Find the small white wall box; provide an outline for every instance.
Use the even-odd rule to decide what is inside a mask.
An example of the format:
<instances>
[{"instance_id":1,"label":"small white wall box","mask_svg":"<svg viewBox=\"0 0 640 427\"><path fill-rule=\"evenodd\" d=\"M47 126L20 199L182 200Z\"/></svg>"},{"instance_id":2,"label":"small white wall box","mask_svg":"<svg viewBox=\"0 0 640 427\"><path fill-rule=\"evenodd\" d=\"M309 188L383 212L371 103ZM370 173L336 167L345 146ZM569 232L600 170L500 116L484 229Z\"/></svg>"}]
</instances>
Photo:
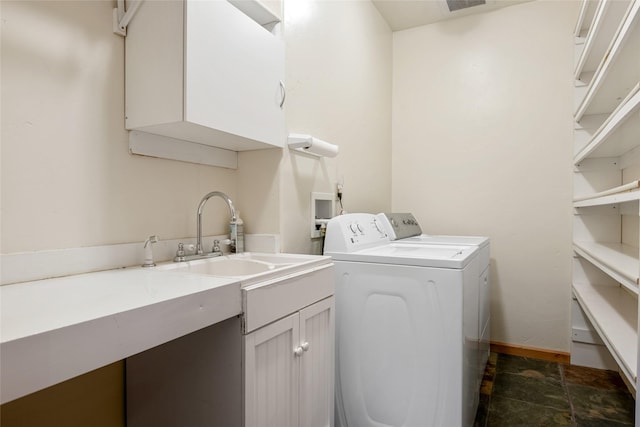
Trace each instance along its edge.
<instances>
[{"instance_id":1,"label":"small white wall box","mask_svg":"<svg viewBox=\"0 0 640 427\"><path fill-rule=\"evenodd\" d=\"M332 193L311 192L311 219L310 224L311 234L311 238L315 238L322 237L323 234L320 229L334 216L335 208L335 199Z\"/></svg>"}]
</instances>

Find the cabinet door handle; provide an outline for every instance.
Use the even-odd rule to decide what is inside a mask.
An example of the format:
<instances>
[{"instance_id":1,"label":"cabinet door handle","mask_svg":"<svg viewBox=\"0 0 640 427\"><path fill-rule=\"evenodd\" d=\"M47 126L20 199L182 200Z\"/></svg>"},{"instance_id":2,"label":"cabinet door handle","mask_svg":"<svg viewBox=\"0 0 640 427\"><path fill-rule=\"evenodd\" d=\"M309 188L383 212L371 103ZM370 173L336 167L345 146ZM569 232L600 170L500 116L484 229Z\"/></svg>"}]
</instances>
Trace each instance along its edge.
<instances>
[{"instance_id":1,"label":"cabinet door handle","mask_svg":"<svg viewBox=\"0 0 640 427\"><path fill-rule=\"evenodd\" d=\"M301 345L301 347L305 352L309 350L310 344L307 342L303 342Z\"/></svg>"},{"instance_id":2,"label":"cabinet door handle","mask_svg":"<svg viewBox=\"0 0 640 427\"><path fill-rule=\"evenodd\" d=\"M300 356L305 352L301 346L294 348L294 355L299 357Z\"/></svg>"},{"instance_id":3,"label":"cabinet door handle","mask_svg":"<svg viewBox=\"0 0 640 427\"><path fill-rule=\"evenodd\" d=\"M281 101L279 105L280 108L282 109L285 102L286 96L286 89L284 84L283 81L281 81L279 82L281 94Z\"/></svg>"}]
</instances>

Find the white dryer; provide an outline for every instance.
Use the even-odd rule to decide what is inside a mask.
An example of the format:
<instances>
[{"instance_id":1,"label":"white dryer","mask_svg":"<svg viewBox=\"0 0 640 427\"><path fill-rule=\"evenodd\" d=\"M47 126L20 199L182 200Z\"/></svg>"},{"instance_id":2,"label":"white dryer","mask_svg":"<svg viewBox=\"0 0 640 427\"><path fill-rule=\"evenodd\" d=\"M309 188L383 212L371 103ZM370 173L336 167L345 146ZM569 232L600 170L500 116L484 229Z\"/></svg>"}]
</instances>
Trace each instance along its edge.
<instances>
[{"instance_id":1,"label":"white dryer","mask_svg":"<svg viewBox=\"0 0 640 427\"><path fill-rule=\"evenodd\" d=\"M477 375L479 388L490 351L490 274L490 241L489 237L477 236L431 235L422 233L422 229L412 213L379 213L377 217L392 241L414 244L459 245L475 246L479 248L479 256L480 274L478 280L478 308L477 312L478 322L477 344L478 348L478 358ZM466 312L467 317L473 313Z\"/></svg>"},{"instance_id":2,"label":"white dryer","mask_svg":"<svg viewBox=\"0 0 640 427\"><path fill-rule=\"evenodd\" d=\"M475 378L465 366L476 350L466 337L473 333L465 322L463 314L467 305L473 304L473 293L479 272L478 247L459 245L420 245L392 242L380 221L373 214L348 214L333 218L327 225L324 254L333 256L336 277L336 427L472 426L478 399L472 396Z\"/></svg>"}]
</instances>

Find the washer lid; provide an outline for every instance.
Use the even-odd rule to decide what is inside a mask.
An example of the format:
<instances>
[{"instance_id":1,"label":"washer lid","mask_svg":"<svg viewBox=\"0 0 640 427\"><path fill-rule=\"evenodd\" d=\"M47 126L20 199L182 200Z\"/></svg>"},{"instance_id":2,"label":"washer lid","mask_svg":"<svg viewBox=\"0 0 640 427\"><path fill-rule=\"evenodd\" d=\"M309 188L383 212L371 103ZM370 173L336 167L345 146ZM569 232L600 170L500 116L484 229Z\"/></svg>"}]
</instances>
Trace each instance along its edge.
<instances>
[{"instance_id":1,"label":"washer lid","mask_svg":"<svg viewBox=\"0 0 640 427\"><path fill-rule=\"evenodd\" d=\"M429 267L461 269L469 263L478 253L478 246L450 245L437 245L402 243L398 241L349 253L325 253L337 261L346 261L372 263Z\"/></svg>"}]
</instances>

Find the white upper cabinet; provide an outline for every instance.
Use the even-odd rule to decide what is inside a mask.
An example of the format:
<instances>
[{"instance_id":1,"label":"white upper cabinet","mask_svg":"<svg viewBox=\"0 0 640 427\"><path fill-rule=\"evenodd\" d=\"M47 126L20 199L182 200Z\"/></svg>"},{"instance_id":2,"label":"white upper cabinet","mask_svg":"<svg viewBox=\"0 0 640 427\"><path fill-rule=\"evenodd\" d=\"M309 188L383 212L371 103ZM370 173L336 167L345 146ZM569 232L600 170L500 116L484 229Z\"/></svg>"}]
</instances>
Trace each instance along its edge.
<instances>
[{"instance_id":1,"label":"white upper cabinet","mask_svg":"<svg viewBox=\"0 0 640 427\"><path fill-rule=\"evenodd\" d=\"M126 128L233 151L240 151L283 146L286 138L284 115L284 44L279 34L279 18L256 1L183 1L147 1L143 3L128 29L126 40Z\"/></svg>"}]
</instances>

